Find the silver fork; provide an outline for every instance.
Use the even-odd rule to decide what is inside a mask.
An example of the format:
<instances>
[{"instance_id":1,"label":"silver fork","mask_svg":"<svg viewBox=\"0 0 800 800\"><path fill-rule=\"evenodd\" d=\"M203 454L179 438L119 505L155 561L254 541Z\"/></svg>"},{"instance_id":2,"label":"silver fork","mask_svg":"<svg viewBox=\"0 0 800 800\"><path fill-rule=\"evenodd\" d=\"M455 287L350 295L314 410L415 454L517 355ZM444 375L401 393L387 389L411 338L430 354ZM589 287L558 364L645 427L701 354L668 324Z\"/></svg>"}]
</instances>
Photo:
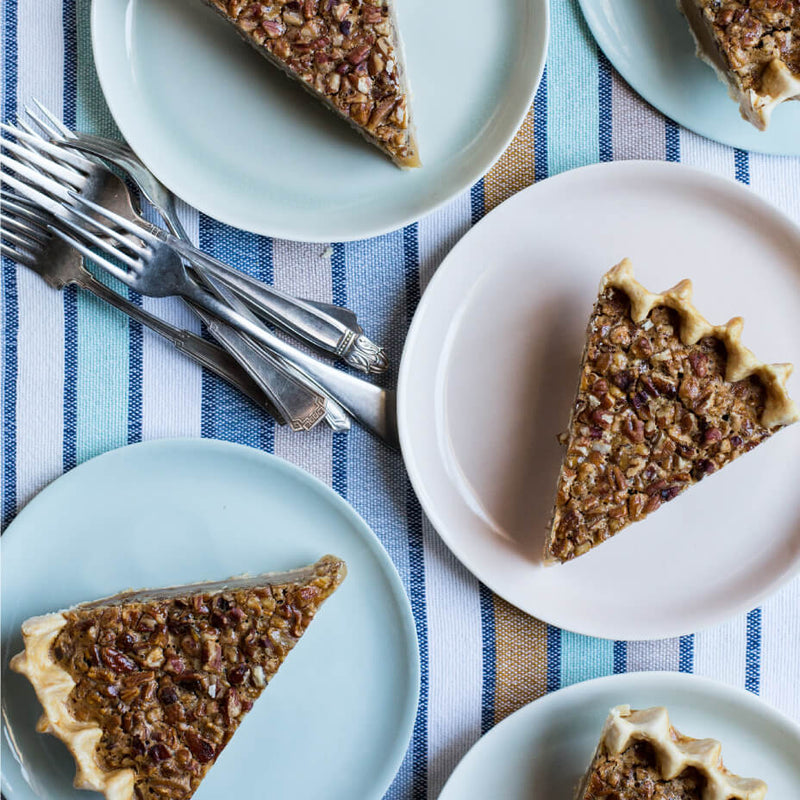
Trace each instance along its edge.
<instances>
[{"instance_id":1,"label":"silver fork","mask_svg":"<svg viewBox=\"0 0 800 800\"><path fill-rule=\"evenodd\" d=\"M324 418L334 430L349 430L349 420L343 409L316 385L283 358L258 346L246 336L215 318L194 304L193 308L205 322L210 332L234 357L271 399L293 430L309 430ZM100 198L115 211L125 217L135 215L127 189L117 177L104 168L95 168L81 156L55 147L34 134L27 126L22 130L4 124L5 129L17 136L19 142L3 141L3 147L34 169L43 170L62 184L60 192L50 183L50 192L67 201L66 187L71 187L91 197ZM208 290L231 304L243 315L256 322L249 310L223 286L217 287L209 282ZM6 165L12 164L4 155Z\"/></svg>"},{"instance_id":2,"label":"silver fork","mask_svg":"<svg viewBox=\"0 0 800 800\"><path fill-rule=\"evenodd\" d=\"M314 347L337 356L356 369L370 373L382 373L389 367L385 351L366 337L351 311L328 304L295 298L248 276L209 256L193 246L178 217L174 197L150 172L127 145L111 139L71 131L40 103L34 100L46 121L27 108L27 113L51 138L52 142L104 159L122 169L134 182L159 212L170 231L179 241L169 241L194 267L205 270L229 287L257 313L268 321L301 338ZM140 218L134 221L150 224ZM160 235L159 228L152 233Z\"/></svg>"},{"instance_id":3,"label":"silver fork","mask_svg":"<svg viewBox=\"0 0 800 800\"><path fill-rule=\"evenodd\" d=\"M190 358L227 381L275 418L281 425L286 421L255 382L227 351L186 330L175 327L143 309L96 279L83 265L83 255L51 235L47 227L49 219L24 201L2 191L3 212L0 216L3 238L14 247L0 242L0 252L25 267L36 273L55 289L61 289L68 285L75 285L91 293L162 336Z\"/></svg>"},{"instance_id":4,"label":"silver fork","mask_svg":"<svg viewBox=\"0 0 800 800\"><path fill-rule=\"evenodd\" d=\"M224 320L250 335L292 363L338 401L355 419L389 444L398 446L395 394L319 361L280 339L263 326L243 317L202 289L190 279L178 254L154 235L114 213L64 188L46 176L0 153L0 162L18 174L17 178L3 172L2 180L52 214L57 227L52 230L105 270L138 292L154 296L181 295L190 298ZM123 268L96 254L83 242L87 242L122 262ZM80 208L90 210L95 216L90 216ZM52 197L71 204L67 207ZM113 229L100 220L109 221Z\"/></svg>"}]
</instances>

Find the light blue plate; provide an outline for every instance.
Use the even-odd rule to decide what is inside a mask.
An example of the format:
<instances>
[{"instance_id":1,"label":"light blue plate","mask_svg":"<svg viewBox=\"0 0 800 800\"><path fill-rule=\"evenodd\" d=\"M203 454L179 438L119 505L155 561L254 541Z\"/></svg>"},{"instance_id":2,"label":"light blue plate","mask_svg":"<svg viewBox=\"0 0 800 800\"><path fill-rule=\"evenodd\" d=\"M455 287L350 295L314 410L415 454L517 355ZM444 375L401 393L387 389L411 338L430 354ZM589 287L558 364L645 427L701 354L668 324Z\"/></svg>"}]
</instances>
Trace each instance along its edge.
<instances>
[{"instance_id":1,"label":"light blue plate","mask_svg":"<svg viewBox=\"0 0 800 800\"><path fill-rule=\"evenodd\" d=\"M760 132L741 118L737 104L729 98L727 89L710 67L696 57L694 43L686 20L678 10L676 0L580 0L583 12L596 39L609 60L630 85L648 102L683 126L706 137L737 148L778 155L800 155L800 102L785 102L775 110L768 131Z\"/></svg>"},{"instance_id":2,"label":"light blue plate","mask_svg":"<svg viewBox=\"0 0 800 800\"><path fill-rule=\"evenodd\" d=\"M768 799L781 800L796 798L800 775L800 726L751 693L695 675L666 672L641 672L615 675L575 684L536 700L506 718L479 740L460 762L440 794L438 800L558 800L571 798L592 757L609 709L622 703L638 709L665 705L675 728L693 738L715 738L722 742L723 763L735 774L763 779L768 785Z\"/></svg>"},{"instance_id":3,"label":"light blue plate","mask_svg":"<svg viewBox=\"0 0 800 800\"><path fill-rule=\"evenodd\" d=\"M198 0L96 0L92 4L92 45L100 84L114 118L126 140L157 177L179 197L218 220L256 233L300 241L338 242L375 236L414 222L468 189L503 153L527 114L544 68L548 37L548 0L495 0L489 13L483 0L451 0L433 5L429 0L402 0L397 3L423 168L403 171L257 54L211 9Z\"/></svg>"},{"instance_id":4,"label":"light blue plate","mask_svg":"<svg viewBox=\"0 0 800 800\"><path fill-rule=\"evenodd\" d=\"M381 799L400 765L413 727L419 688L418 647L410 607L399 577L379 541L355 511L321 482L282 460L242 446L207 440L166 440L126 447L100 456L71 471L43 491L21 513L2 538L2 632L3 792L8 800L39 798L87 800L87 792L73 789L74 765L65 747L53 737L34 732L41 709L27 680L7 669L10 656L21 649L20 624L25 618L133 587L155 586L303 566L330 552L347 560L348 577L328 602L247 717L195 795L197 800L302 796L332 800Z\"/></svg>"}]
</instances>

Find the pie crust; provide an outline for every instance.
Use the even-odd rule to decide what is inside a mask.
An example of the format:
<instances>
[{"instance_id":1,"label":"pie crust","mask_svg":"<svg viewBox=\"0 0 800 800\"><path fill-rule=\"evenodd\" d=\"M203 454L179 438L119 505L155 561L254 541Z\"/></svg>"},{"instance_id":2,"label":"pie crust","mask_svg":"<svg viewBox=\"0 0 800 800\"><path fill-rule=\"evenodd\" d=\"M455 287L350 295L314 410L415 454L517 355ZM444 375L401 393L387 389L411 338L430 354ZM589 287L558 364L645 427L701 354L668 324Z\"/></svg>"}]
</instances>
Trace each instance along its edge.
<instances>
[{"instance_id":1,"label":"pie crust","mask_svg":"<svg viewBox=\"0 0 800 800\"><path fill-rule=\"evenodd\" d=\"M678 312L681 318L680 338L684 344L691 345L706 337L713 337L723 341L727 351L727 371L724 379L730 382L737 382L752 376L760 378L767 390L767 400L761 421L764 426L770 428L788 425L800 420L800 411L788 394L786 383L793 370L792 364L765 364L740 342L744 321L742 317L733 317L726 325L713 326L701 315L692 302L692 285L690 280L683 280L671 289L660 294L652 294L644 286L634 279L632 264L629 259L625 259L604 276L600 289L601 293L608 286L620 289L628 295L632 304L632 320L637 323L643 322L655 307L665 306Z\"/></svg>"},{"instance_id":2,"label":"pie crust","mask_svg":"<svg viewBox=\"0 0 800 800\"><path fill-rule=\"evenodd\" d=\"M678 6L687 19L696 44L697 55L714 69L720 79L728 86L730 95L739 105L742 116L760 130L766 130L774 108L788 100L800 100L800 2L796 0L678 0Z\"/></svg>"},{"instance_id":3,"label":"pie crust","mask_svg":"<svg viewBox=\"0 0 800 800\"><path fill-rule=\"evenodd\" d=\"M768 786L761 780L741 777L730 773L721 762L721 743L713 739L693 739L680 733L671 726L667 710L663 707L655 707L643 710L633 710L627 705L620 705L612 709L605 723L596 753L576 796L576 800L599 800L603 798L618 800L639 800L645 794L627 793L617 788L610 794L604 791L609 773L624 786L625 775L638 760L635 754L629 752L627 758L620 758L635 744L643 742L651 746L656 763L640 764L640 768L657 787L660 782L676 781L689 770L698 772L702 780L694 784L694 793L681 793L680 788L670 787L670 792L646 795L677 800L764 800Z\"/></svg>"},{"instance_id":4,"label":"pie crust","mask_svg":"<svg viewBox=\"0 0 800 800\"><path fill-rule=\"evenodd\" d=\"M75 788L99 791L109 800L130 800L163 796L155 793L141 794L136 791L137 773L133 768L109 769L101 762L98 746L105 731L98 722L77 719L72 701L78 683L54 654L54 646L61 632L76 615L134 604L166 603L176 598L215 598L227 593L255 590L286 592L285 596L294 599L299 591L314 587L314 599L303 608L302 630L274 631L270 625L270 634L285 650L276 667L265 674L264 667L249 665L249 669L260 672L253 694L257 697L277 670L284 657L300 637L322 603L340 584L346 574L345 563L332 556L325 556L313 565L292 571L267 573L252 577L231 578L225 581L199 583L162 589L129 591L54 613L28 619L22 626L25 650L12 658L10 665L12 669L26 676L33 686L44 712L37 725L38 732L53 734L65 743L76 762ZM202 779L248 709L239 709L231 730L216 752L202 763L206 766L197 782ZM186 800L196 791L196 785L189 790L169 795L170 800Z\"/></svg>"},{"instance_id":5,"label":"pie crust","mask_svg":"<svg viewBox=\"0 0 800 800\"><path fill-rule=\"evenodd\" d=\"M777 430L800 419L800 412L788 395L786 385L792 365L764 363L741 343L743 320L737 316L724 325L712 325L694 308L691 284L687 279L664 293L652 294L634 279L631 263L626 259L604 276L589 324L578 391L564 441L566 448L558 481L552 521L544 552L545 563L565 562L583 554L648 514L770 437Z\"/></svg>"}]
</instances>

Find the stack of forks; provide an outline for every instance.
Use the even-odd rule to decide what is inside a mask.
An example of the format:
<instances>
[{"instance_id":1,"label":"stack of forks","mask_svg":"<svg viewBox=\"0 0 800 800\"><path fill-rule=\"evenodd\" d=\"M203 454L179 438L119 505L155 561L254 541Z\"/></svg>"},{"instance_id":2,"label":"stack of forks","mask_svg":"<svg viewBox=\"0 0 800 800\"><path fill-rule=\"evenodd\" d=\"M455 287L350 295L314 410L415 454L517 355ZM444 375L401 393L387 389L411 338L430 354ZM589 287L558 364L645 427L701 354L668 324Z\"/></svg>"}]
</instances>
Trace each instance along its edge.
<instances>
[{"instance_id":1,"label":"stack of forks","mask_svg":"<svg viewBox=\"0 0 800 800\"><path fill-rule=\"evenodd\" d=\"M296 430L308 430L323 420L335 430L348 430L351 417L391 445L397 445L395 395L303 352L276 335L265 323L275 326L319 351L366 373L381 373L388 367L384 351L365 336L352 312L332 305L295 298L274 289L194 248L178 217L174 196L158 181L127 146L114 140L71 132L38 102L38 113L29 107L27 115L36 128L24 120L1 128L16 140L3 139L2 168L2 253L36 272L56 289L72 283L91 292L171 341L178 349L235 386L282 423ZM166 323L97 280L84 266L84 257L140 294L158 297L180 296L198 313L218 345ZM107 165L121 169L158 211L170 231L162 230L143 219L125 183Z\"/></svg>"}]
</instances>

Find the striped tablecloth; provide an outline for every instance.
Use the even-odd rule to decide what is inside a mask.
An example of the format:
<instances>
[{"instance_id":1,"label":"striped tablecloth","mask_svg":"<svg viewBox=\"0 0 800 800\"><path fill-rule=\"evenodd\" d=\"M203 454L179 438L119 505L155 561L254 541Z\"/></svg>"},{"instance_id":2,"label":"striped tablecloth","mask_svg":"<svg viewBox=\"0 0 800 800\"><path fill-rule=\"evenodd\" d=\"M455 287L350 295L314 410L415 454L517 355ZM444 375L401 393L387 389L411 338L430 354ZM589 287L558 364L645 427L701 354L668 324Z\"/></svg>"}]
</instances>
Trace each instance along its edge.
<instances>
[{"instance_id":1,"label":"striped tablecloth","mask_svg":"<svg viewBox=\"0 0 800 800\"><path fill-rule=\"evenodd\" d=\"M388 798L434 798L459 759L481 734L509 713L542 694L585 679L625 671L662 669L694 672L749 689L800 722L800 579L761 606L716 628L676 640L613 642L578 636L523 615L481 586L451 555L423 515L399 458L359 429L336 435L322 428L302 436L277 427L222 382L201 371L159 339L84 293L54 291L4 258L2 266L2 508L4 526L43 485L91 456L139 440L179 436L227 439L270 451L299 465L334 487L364 516L389 551L405 583L415 615L422 660L421 700L410 748ZM553 0L552 42L545 78L519 135L492 171L469 191L421 222L380 238L330 246L274 240L240 232L184 208L187 227L202 248L292 293L351 306L377 340L386 343L396 370L409 321L425 285L450 247L486 212L523 187L564 170L599 161L639 158L680 161L748 183L800 222L800 159L766 157L724 147L682 130L635 96L599 53L581 17L576 0ZM3 119L13 119L22 104L35 95L77 129L115 134L94 73L89 38L89 0L3 0ZM195 327L195 321L175 302L145 299L143 304L182 326Z\"/></svg>"}]
</instances>

